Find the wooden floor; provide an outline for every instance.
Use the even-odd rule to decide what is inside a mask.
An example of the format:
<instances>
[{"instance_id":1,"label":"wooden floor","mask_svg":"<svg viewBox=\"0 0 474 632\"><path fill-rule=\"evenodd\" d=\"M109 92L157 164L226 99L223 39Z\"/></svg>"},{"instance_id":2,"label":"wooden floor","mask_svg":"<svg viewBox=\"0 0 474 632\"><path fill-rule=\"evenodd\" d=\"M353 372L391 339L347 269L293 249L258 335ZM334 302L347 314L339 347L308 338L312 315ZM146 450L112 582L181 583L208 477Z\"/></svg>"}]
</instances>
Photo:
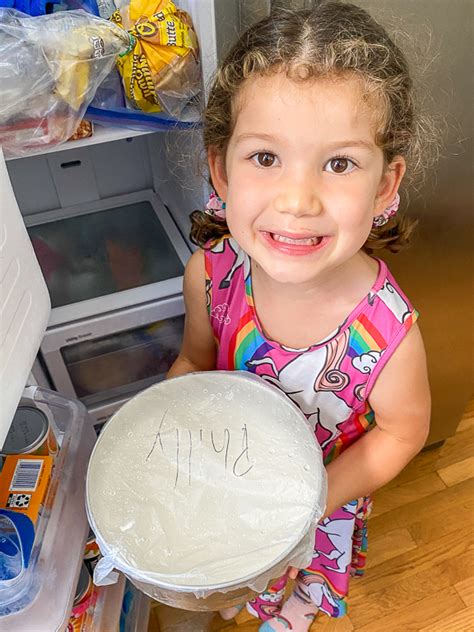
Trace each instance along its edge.
<instances>
[{"instance_id":1,"label":"wooden floor","mask_svg":"<svg viewBox=\"0 0 474 632\"><path fill-rule=\"evenodd\" d=\"M398 477L375 495L374 512L369 522L369 545L367 571L362 579L352 581L348 616L336 621L321 614L311 628L312 632L474 632L474 399L469 405L454 437L447 440L442 447L421 453ZM259 623L244 611L231 623L222 621L219 616L196 615L157 605L151 609L149 632L257 632Z\"/></svg>"}]
</instances>

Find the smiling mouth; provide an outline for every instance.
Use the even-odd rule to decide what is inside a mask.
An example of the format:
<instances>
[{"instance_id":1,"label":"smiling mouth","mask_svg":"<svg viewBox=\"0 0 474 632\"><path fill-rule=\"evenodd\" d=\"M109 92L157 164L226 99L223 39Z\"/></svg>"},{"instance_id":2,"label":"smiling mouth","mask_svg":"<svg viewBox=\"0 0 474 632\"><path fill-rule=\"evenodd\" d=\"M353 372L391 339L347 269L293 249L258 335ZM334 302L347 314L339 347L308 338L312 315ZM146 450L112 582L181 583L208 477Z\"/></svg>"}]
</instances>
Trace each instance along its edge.
<instances>
[{"instance_id":1,"label":"smiling mouth","mask_svg":"<svg viewBox=\"0 0 474 632\"><path fill-rule=\"evenodd\" d=\"M299 238L293 238L275 233L270 233L271 238L275 241L291 245L308 246L315 246L320 244L323 238L322 236L318 236Z\"/></svg>"},{"instance_id":2,"label":"smiling mouth","mask_svg":"<svg viewBox=\"0 0 474 632\"><path fill-rule=\"evenodd\" d=\"M310 255L319 251L325 247L329 243L330 237L325 235L310 235L302 233L293 235L278 233L267 231L262 231L261 235L268 246L269 246L276 252L290 256L301 256Z\"/></svg>"}]
</instances>

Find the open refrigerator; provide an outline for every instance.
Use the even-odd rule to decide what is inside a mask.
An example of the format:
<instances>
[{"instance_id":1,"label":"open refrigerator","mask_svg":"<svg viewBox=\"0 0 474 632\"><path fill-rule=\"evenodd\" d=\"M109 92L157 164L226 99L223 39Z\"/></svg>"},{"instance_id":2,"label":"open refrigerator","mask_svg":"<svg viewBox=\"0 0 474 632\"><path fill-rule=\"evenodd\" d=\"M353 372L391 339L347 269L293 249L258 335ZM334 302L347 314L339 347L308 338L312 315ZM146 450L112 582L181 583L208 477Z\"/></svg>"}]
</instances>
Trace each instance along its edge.
<instances>
[{"instance_id":1,"label":"open refrigerator","mask_svg":"<svg viewBox=\"0 0 474 632\"><path fill-rule=\"evenodd\" d=\"M4 439L19 404L46 410L62 444L51 482L51 494L39 533L43 542L33 544L29 579L25 579L25 594L31 589L35 596L22 610L0 617L0 631L37 632L66 630L79 576L88 529L84 506L84 485L87 462L95 440L94 421L87 409L74 395L54 392L47 374L35 362L47 329L55 326L46 285L24 224L35 225L43 213L92 204L103 204L116 197L154 194L169 211L176 229L188 246L189 212L202 206L208 187L195 165L201 150L198 130L158 132L97 125L93 137L53 147L27 157L6 160L0 151L0 267L0 444ZM462 186L465 164L461 159L443 159L451 177L458 180L459 221L442 224L445 230L435 230L443 217L449 215L453 186L446 186L442 177L427 196L434 209L428 219L423 216L417 252L402 256L395 272L416 304L430 303L421 325L431 358L430 371L436 404L435 411L443 423L434 423L431 442L442 440L454 432L473 382L469 374L468 345L456 351L456 363L436 363L441 343L437 335L440 313L464 321L472 317L459 301L442 301L429 283L416 286L410 270L437 266L438 288L450 270L441 254L449 247L456 250L458 259L468 251L464 243L471 233L462 227ZM177 0L179 6L190 13L199 39L204 93L220 57L244 27L268 13L271 0ZM88 630L139 632L147 630L150 603L148 597L133 591L123 577L117 584L100 588ZM424 18L431 20L435 38L443 31L443 47L457 49L463 24L462 2L456 1L449 23L443 24L436 7L423 2ZM439 76L436 90L443 90L450 77L463 67L459 57L446 56L450 61ZM390 12L404 14L411 11L408 0L375 3L391 6ZM431 243L442 233L444 242L434 263ZM275 2L295 6L310 6L310 0ZM417 201L412 211L415 216L425 214ZM445 328L445 336L457 334L454 329ZM463 344L462 338L452 341L453 348ZM445 410L451 410L447 424ZM456 290L457 297L468 295ZM462 281L456 275L456 288ZM457 120L465 121L460 112Z\"/></svg>"},{"instance_id":2,"label":"open refrigerator","mask_svg":"<svg viewBox=\"0 0 474 632\"><path fill-rule=\"evenodd\" d=\"M157 131L97 125L92 137L45 149L21 158L4 157L0 147L0 249L1 263L0 286L0 446L4 443L14 417L21 410L35 411L46 416L59 444L46 496L43 500L28 547L22 547L17 525L3 522L9 549L1 561L21 569L13 582L7 582L0 591L0 631L37 632L74 630L69 618L80 581L84 552L89 533L84 502L85 478L88 460L97 435L90 412L72 392L58 392L46 373L37 366L37 355L47 331L54 327L55 309L51 307L50 294L26 227L37 224L42 213L92 204L110 206L109 200L137 198L151 199L154 206L165 207L172 219L165 227L175 246L178 241L180 265L192 251L187 239L189 213L200 206L208 188L201 175L190 167L199 150L195 131ZM135 589L122 575L116 584L95 588L94 607L88 609L87 623L81 632L144 632L148 626L150 599ZM232 30L239 29L229 2L229 19L219 27L219 0L181 0L176 4L191 15L199 39L203 85L207 84L216 65L219 48ZM172 283L165 281L160 285L164 303L180 306L182 275L176 273ZM131 307L112 304L104 310L106 316ZM68 321L81 322L81 314L75 312ZM152 301L146 296L142 302L148 310ZM170 315L176 317L178 307L169 308ZM182 162L177 153L189 157ZM0 522L8 519L0 514ZM127 294L122 291L119 301Z\"/></svg>"}]
</instances>

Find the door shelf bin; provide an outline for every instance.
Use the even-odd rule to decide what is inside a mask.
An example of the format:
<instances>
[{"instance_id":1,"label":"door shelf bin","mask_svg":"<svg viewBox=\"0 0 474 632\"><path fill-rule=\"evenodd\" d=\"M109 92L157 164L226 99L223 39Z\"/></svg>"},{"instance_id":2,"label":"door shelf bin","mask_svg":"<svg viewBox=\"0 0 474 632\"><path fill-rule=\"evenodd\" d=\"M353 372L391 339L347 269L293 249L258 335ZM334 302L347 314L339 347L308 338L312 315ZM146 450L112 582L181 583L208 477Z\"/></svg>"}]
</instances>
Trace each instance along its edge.
<instances>
[{"instance_id":1,"label":"door shelf bin","mask_svg":"<svg viewBox=\"0 0 474 632\"><path fill-rule=\"evenodd\" d=\"M48 632L64 630L68 621L83 556L85 542L89 529L86 516L84 498L86 469L96 436L90 419L84 406L78 402L67 399L52 391L34 386L25 388L20 404L40 409L48 418L60 444L47 494L40 517L37 522L35 539L28 566L15 584L6 588L0 587L0 631L22 630L30 632Z\"/></svg>"},{"instance_id":2,"label":"door shelf bin","mask_svg":"<svg viewBox=\"0 0 474 632\"><path fill-rule=\"evenodd\" d=\"M91 623L84 632L102 632L118 630L125 587L125 578L122 574L117 583L109 586L97 587L98 595L92 618Z\"/></svg>"}]
</instances>

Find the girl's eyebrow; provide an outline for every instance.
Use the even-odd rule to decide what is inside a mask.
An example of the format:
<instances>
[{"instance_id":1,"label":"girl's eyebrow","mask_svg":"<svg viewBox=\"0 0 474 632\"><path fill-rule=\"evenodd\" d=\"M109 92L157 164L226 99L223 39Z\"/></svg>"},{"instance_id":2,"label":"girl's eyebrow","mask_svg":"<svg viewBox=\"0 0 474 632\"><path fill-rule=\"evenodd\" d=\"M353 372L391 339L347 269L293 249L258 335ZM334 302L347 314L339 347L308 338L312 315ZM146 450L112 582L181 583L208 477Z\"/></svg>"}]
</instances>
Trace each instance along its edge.
<instances>
[{"instance_id":1,"label":"girl's eyebrow","mask_svg":"<svg viewBox=\"0 0 474 632\"><path fill-rule=\"evenodd\" d=\"M328 144L328 149L347 148L357 148L359 147L371 151L375 151L376 145L370 141L358 140L342 140L340 141L336 141Z\"/></svg>"},{"instance_id":2,"label":"girl's eyebrow","mask_svg":"<svg viewBox=\"0 0 474 632\"><path fill-rule=\"evenodd\" d=\"M238 143L247 140L252 139L260 140L268 142L273 142L277 140L275 136L270 134L262 133L243 133L238 135L235 142Z\"/></svg>"}]
</instances>

